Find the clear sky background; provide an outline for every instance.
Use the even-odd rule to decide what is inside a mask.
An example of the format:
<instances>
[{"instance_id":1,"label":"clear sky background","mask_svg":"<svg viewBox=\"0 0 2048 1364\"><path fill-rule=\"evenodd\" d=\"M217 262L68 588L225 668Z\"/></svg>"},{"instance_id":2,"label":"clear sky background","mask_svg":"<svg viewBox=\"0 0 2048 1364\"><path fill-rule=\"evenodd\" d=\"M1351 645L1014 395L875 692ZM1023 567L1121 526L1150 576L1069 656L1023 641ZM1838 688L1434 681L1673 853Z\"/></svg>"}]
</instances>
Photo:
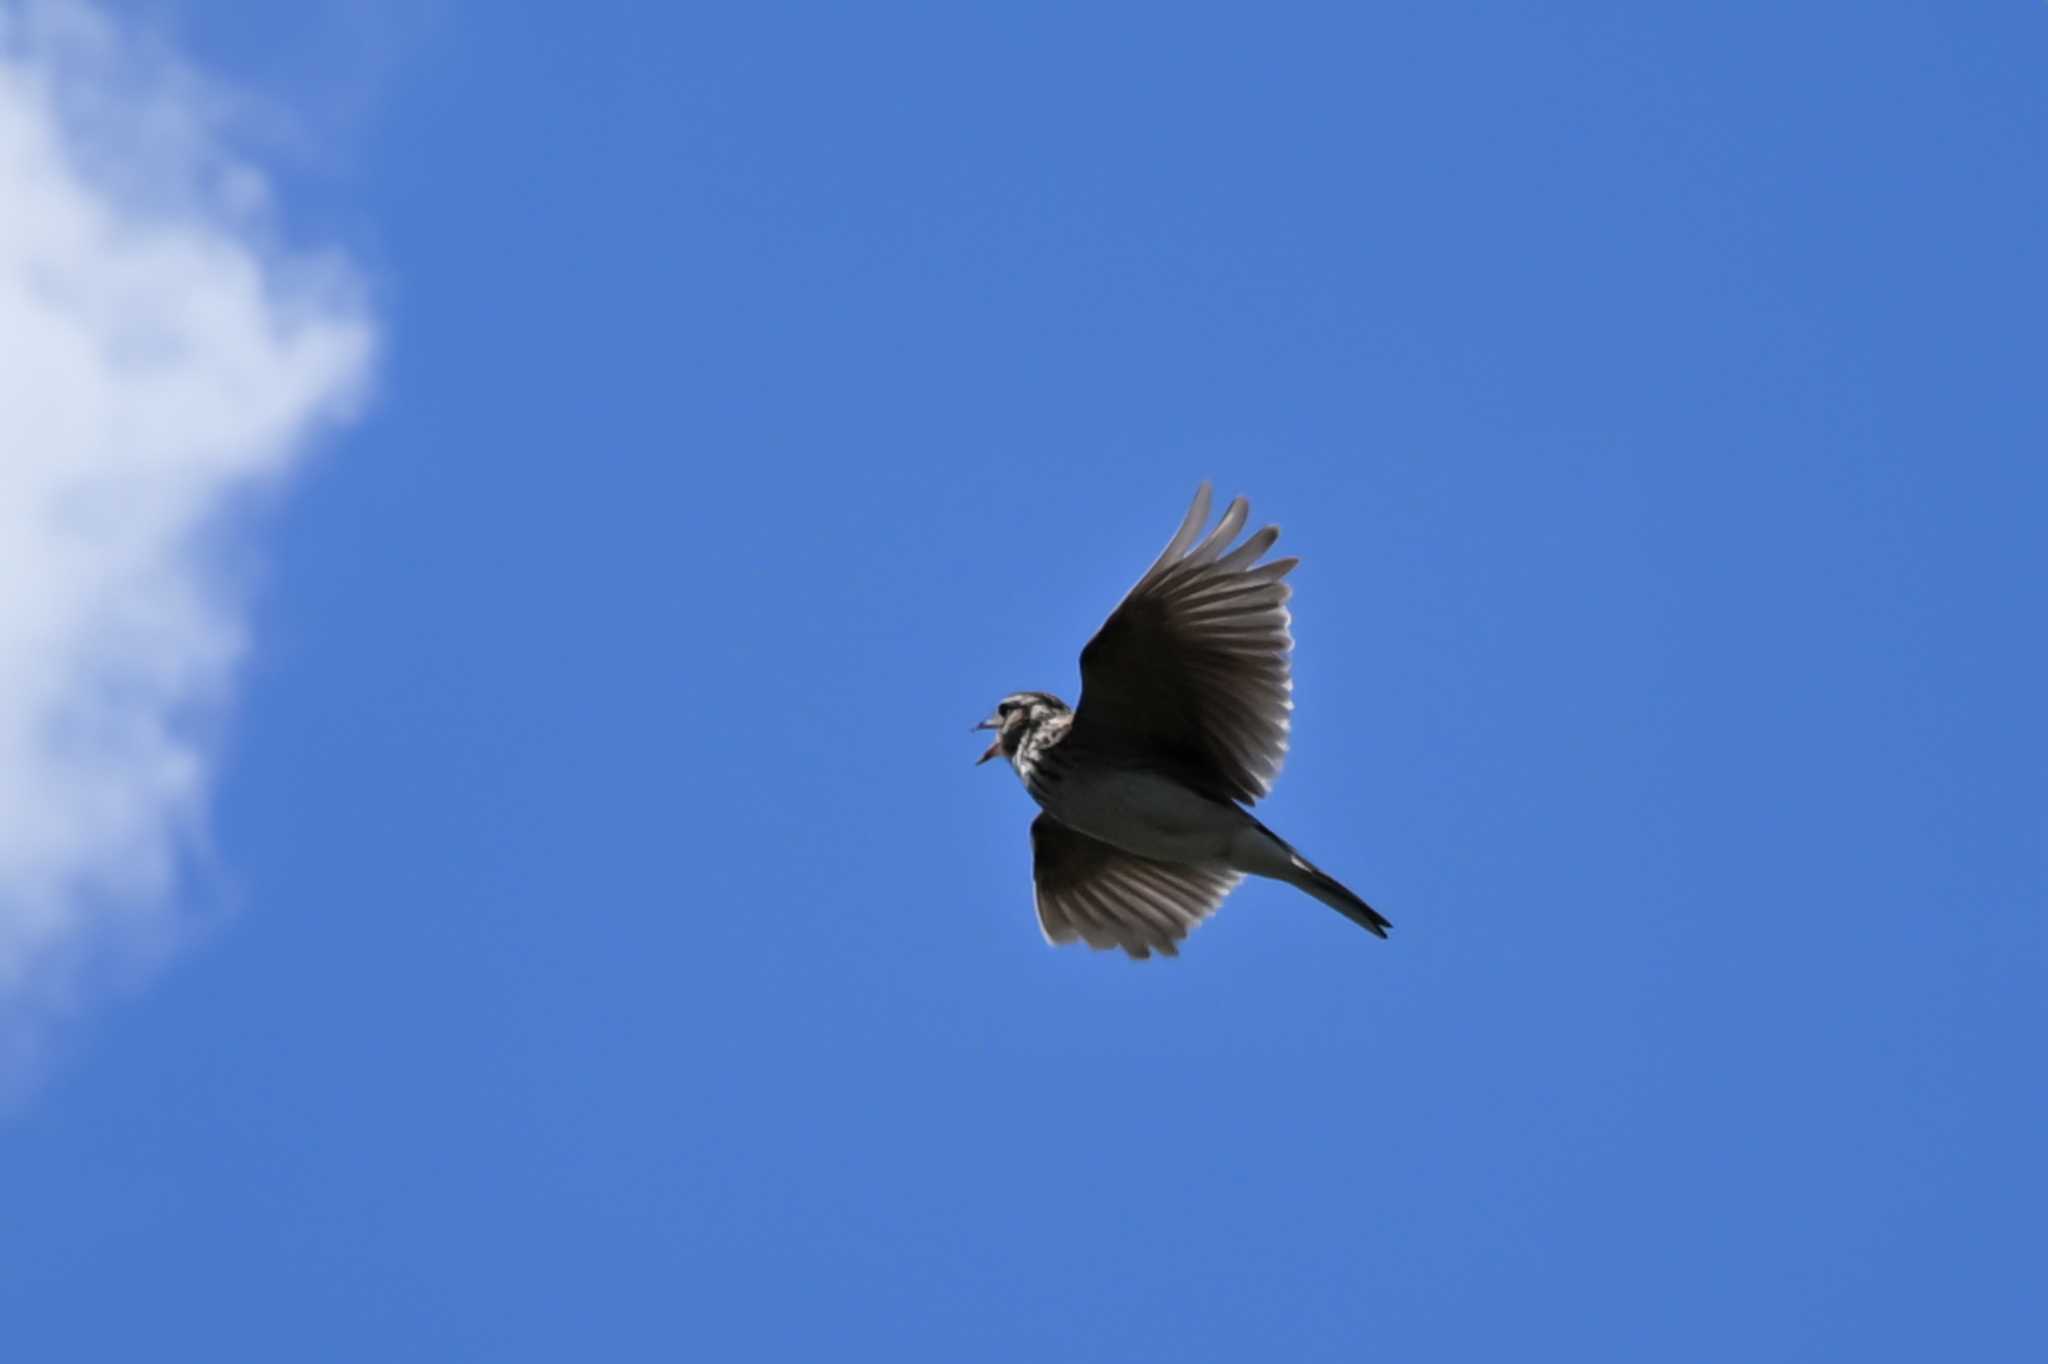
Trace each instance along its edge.
<instances>
[{"instance_id":1,"label":"clear sky background","mask_svg":"<svg viewBox=\"0 0 2048 1364\"><path fill-rule=\"evenodd\" d=\"M0 978L11 1077L0 1122L0 1336L10 1359L2031 1360L2044 1357L2048 592L2048 9L2038 4L1202 6L273 6L164 0L101 12L8 4L3 201L44 204L49 233L7 238L9 353L49 359L0 411L12 500ZM1168 536L1204 476L1281 526L1296 572L1296 744L1265 818L1394 919L1385 944L1287 887L1247 883L1173 962L1047 948L1030 905L1027 796L967 730L1008 690L1075 691L1079 646ZM134 241L183 231L193 292L163 301ZM128 405L90 474L68 419ZM114 276L143 322L109 321L83 283ZM64 227L74 197L114 226Z\"/></svg>"}]
</instances>

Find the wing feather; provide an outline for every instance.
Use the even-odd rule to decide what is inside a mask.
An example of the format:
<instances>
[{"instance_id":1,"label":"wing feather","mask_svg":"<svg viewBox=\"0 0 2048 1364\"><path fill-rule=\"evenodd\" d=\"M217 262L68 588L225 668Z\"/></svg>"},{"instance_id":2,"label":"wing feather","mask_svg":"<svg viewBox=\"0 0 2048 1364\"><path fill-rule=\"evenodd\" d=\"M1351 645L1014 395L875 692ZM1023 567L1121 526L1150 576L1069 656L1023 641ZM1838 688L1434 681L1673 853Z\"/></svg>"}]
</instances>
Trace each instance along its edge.
<instances>
[{"instance_id":1,"label":"wing feather","mask_svg":"<svg viewBox=\"0 0 2048 1364\"><path fill-rule=\"evenodd\" d=\"M1281 581L1299 562L1291 557L1257 563L1278 539L1277 527L1264 527L1231 548L1249 518L1248 501L1235 497L1205 537L1212 488L1205 481L1172 540L1082 651L1083 689L1070 742L1173 771L1216 797L1251 802L1267 794L1283 763L1288 743L1291 700L1289 585Z\"/></svg>"},{"instance_id":2,"label":"wing feather","mask_svg":"<svg viewBox=\"0 0 2048 1364\"><path fill-rule=\"evenodd\" d=\"M1034 890L1042 933L1054 945L1080 939L1095 949L1120 948L1136 959L1156 953L1172 956L1193 926L1214 911L1242 877L1225 867L1169 864L1133 856L1068 828L1048 814L1040 814L1032 825Z\"/></svg>"}]
</instances>

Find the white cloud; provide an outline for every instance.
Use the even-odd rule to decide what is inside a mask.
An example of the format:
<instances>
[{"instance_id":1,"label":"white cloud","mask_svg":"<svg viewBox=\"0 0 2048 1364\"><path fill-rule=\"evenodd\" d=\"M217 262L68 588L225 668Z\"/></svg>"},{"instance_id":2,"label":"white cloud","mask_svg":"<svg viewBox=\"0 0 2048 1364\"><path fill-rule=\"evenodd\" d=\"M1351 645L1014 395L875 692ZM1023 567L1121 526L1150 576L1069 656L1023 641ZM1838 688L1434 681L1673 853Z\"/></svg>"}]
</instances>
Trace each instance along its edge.
<instances>
[{"instance_id":1,"label":"white cloud","mask_svg":"<svg viewBox=\"0 0 2048 1364\"><path fill-rule=\"evenodd\" d=\"M346 262L278 246L265 178L225 150L222 131L236 107L174 59L81 3L0 3L0 1091L20 1083L52 1019L74 1009L88 978L156 960L179 937L175 884L200 829L214 760L208 738L245 645L242 595L219 550L242 495L289 472L322 429L348 417L367 377L374 332Z\"/></svg>"}]
</instances>

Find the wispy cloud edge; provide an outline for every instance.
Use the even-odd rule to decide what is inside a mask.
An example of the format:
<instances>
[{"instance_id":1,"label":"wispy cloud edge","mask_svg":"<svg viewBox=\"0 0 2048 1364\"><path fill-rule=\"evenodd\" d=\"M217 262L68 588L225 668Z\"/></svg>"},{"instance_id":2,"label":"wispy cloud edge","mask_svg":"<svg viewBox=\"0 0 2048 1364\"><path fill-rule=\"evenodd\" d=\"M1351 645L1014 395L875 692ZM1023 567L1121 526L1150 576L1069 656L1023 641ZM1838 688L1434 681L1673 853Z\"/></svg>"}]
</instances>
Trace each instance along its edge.
<instances>
[{"instance_id":1,"label":"wispy cloud edge","mask_svg":"<svg viewBox=\"0 0 2048 1364\"><path fill-rule=\"evenodd\" d=\"M358 271L339 254L286 248L274 228L271 181L229 148L235 100L185 67L163 44L135 35L79 0L0 3L0 230L0 487L0 847L0 1095L34 1073L51 1023L74 1010L107 965L131 974L161 960L182 934L176 891L181 861L197 845L216 762L212 734L247 646L244 592L221 569L216 547L243 492L289 475L316 438L359 411L370 377L377 335Z\"/></svg>"}]
</instances>

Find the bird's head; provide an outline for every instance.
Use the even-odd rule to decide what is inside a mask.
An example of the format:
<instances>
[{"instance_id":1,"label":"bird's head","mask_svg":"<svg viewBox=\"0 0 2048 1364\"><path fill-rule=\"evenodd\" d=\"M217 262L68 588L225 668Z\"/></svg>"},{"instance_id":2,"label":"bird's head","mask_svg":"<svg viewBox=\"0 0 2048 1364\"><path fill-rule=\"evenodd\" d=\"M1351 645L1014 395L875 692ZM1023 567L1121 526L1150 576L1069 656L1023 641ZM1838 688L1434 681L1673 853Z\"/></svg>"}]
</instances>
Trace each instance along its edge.
<instances>
[{"instance_id":1,"label":"bird's head","mask_svg":"<svg viewBox=\"0 0 2048 1364\"><path fill-rule=\"evenodd\" d=\"M1013 758L1026 737L1049 718L1068 713L1069 707L1057 697L1041 692L1019 692L1003 698L991 715L975 726L975 730L996 730L995 739L977 761L978 765L998 756Z\"/></svg>"}]
</instances>

